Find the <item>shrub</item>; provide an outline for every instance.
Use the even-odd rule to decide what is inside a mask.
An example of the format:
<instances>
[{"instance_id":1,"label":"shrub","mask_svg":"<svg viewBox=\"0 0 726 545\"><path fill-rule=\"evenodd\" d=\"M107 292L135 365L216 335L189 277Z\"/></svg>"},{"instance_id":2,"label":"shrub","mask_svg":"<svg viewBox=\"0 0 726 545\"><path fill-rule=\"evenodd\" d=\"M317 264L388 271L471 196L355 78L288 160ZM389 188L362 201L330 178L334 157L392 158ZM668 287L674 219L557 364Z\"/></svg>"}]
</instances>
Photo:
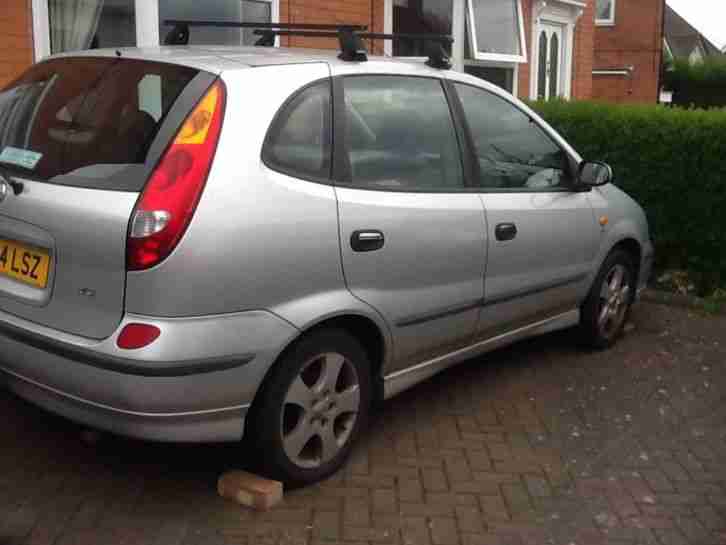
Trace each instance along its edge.
<instances>
[{"instance_id":1,"label":"shrub","mask_svg":"<svg viewBox=\"0 0 726 545\"><path fill-rule=\"evenodd\" d=\"M615 183L636 199L646 209L656 247L659 266L686 269L695 275L701 292L708 292L718 285L726 285L726 110L690 110L657 106L617 105L582 102L554 102L533 103L534 108L573 145L585 159L602 160L612 165L615 172Z\"/></svg>"},{"instance_id":2,"label":"shrub","mask_svg":"<svg viewBox=\"0 0 726 545\"><path fill-rule=\"evenodd\" d=\"M673 105L704 107L721 107L726 106L726 55L705 58L704 62L692 65L686 60L677 60L670 62L664 74L665 87L673 92Z\"/></svg>"}]
</instances>

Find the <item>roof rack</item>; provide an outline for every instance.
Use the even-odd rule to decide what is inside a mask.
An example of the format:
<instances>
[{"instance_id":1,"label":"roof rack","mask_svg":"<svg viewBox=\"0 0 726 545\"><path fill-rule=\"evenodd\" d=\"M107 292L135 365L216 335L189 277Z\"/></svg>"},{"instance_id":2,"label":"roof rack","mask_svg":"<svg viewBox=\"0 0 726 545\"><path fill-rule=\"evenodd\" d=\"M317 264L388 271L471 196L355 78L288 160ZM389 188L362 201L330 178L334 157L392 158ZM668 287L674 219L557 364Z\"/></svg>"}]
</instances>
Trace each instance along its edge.
<instances>
[{"instance_id":1,"label":"roof rack","mask_svg":"<svg viewBox=\"0 0 726 545\"><path fill-rule=\"evenodd\" d=\"M426 64L437 69L451 69L451 63L444 46L453 44L454 40L450 35L430 34L390 34L366 32L368 27L364 25L338 24L291 23L253 23L210 21L176 20L164 20L164 25L173 25L173 30L168 33L164 41L165 45L188 45L190 35L190 27L205 27L254 29L254 34L260 36L255 46L274 46L276 36L290 36L335 38L339 40L341 50L340 59L350 62L367 62L367 52L363 39L402 41L416 41L425 43L426 54L429 58Z\"/></svg>"}]
</instances>

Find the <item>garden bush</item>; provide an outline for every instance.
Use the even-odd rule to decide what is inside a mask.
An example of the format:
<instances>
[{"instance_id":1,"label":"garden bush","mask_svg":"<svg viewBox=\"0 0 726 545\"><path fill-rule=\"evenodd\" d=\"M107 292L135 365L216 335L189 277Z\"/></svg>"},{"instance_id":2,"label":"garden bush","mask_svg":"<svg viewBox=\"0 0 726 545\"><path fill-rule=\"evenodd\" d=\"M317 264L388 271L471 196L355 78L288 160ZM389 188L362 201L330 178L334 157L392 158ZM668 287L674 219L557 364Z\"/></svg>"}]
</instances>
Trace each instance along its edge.
<instances>
[{"instance_id":1,"label":"garden bush","mask_svg":"<svg viewBox=\"0 0 726 545\"><path fill-rule=\"evenodd\" d=\"M553 101L534 103L533 107L574 146L585 159L606 161L615 170L615 184L633 196L646 209L656 247L658 267L684 269L693 274L703 295L718 287L726 285L726 109L712 110L697 110L645 105L617 105L582 102Z\"/></svg>"}]
</instances>

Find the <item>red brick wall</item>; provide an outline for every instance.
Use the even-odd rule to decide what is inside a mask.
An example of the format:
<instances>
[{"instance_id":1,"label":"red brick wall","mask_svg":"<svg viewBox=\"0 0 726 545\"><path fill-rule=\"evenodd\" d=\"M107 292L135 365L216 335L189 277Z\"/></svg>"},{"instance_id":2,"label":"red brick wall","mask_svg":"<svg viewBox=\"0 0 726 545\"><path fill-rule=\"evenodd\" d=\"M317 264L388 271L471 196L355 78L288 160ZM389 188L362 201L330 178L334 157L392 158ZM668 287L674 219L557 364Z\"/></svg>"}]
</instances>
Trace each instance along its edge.
<instances>
[{"instance_id":1,"label":"red brick wall","mask_svg":"<svg viewBox=\"0 0 726 545\"><path fill-rule=\"evenodd\" d=\"M17 76L31 64L34 58L32 32L31 0L2 0L3 5L0 9L0 87L4 86Z\"/></svg>"},{"instance_id":2,"label":"red brick wall","mask_svg":"<svg viewBox=\"0 0 726 545\"><path fill-rule=\"evenodd\" d=\"M663 0L619 0L616 5L615 27L597 26L595 32L595 70L622 69L631 65L634 69L631 76L595 76L593 98L617 102L655 103L658 99L659 93L658 85L661 66L662 46L662 34Z\"/></svg>"},{"instance_id":3,"label":"red brick wall","mask_svg":"<svg viewBox=\"0 0 726 545\"><path fill-rule=\"evenodd\" d=\"M594 22L595 14L595 0L587 0L587 5L582 16L578 22L574 38L573 63L573 76L572 99L586 100L592 98L593 90L593 76L595 28ZM621 3L630 0L620 0Z\"/></svg>"},{"instance_id":4,"label":"red brick wall","mask_svg":"<svg viewBox=\"0 0 726 545\"><path fill-rule=\"evenodd\" d=\"M532 6L535 0L522 0L523 17L526 41L527 57L531 62L532 56ZM531 67L530 62L519 65L518 86L518 97L527 101L530 97Z\"/></svg>"},{"instance_id":5,"label":"red brick wall","mask_svg":"<svg viewBox=\"0 0 726 545\"><path fill-rule=\"evenodd\" d=\"M299 23L343 23L367 25L372 32L383 32L384 22L384 0L280 0L280 21ZM338 45L337 40L291 37L282 39L282 44L292 46L337 49ZM373 49L377 53L382 53L383 49L382 43L375 43Z\"/></svg>"}]
</instances>

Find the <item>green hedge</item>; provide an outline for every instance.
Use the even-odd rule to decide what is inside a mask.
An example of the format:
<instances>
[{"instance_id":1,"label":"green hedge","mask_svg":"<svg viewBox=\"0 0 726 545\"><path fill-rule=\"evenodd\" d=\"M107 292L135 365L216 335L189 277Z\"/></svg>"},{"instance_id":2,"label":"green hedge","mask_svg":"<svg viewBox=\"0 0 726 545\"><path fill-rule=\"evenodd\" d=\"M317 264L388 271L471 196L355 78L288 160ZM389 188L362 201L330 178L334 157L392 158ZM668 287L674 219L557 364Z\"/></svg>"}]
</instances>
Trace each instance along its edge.
<instances>
[{"instance_id":1,"label":"green hedge","mask_svg":"<svg viewBox=\"0 0 726 545\"><path fill-rule=\"evenodd\" d=\"M673 91L673 104L686 107L694 106L708 108L726 106L726 55L706 58L704 62L692 65L686 60L671 61L664 73L664 82L667 89Z\"/></svg>"},{"instance_id":2,"label":"green hedge","mask_svg":"<svg viewBox=\"0 0 726 545\"><path fill-rule=\"evenodd\" d=\"M613 166L617 184L644 206L648 216L660 266L681 268L693 272L702 293L726 284L726 110L690 110L658 106L616 105L582 102L561 102L533 103L534 108L568 140L585 159L606 161Z\"/></svg>"}]
</instances>

